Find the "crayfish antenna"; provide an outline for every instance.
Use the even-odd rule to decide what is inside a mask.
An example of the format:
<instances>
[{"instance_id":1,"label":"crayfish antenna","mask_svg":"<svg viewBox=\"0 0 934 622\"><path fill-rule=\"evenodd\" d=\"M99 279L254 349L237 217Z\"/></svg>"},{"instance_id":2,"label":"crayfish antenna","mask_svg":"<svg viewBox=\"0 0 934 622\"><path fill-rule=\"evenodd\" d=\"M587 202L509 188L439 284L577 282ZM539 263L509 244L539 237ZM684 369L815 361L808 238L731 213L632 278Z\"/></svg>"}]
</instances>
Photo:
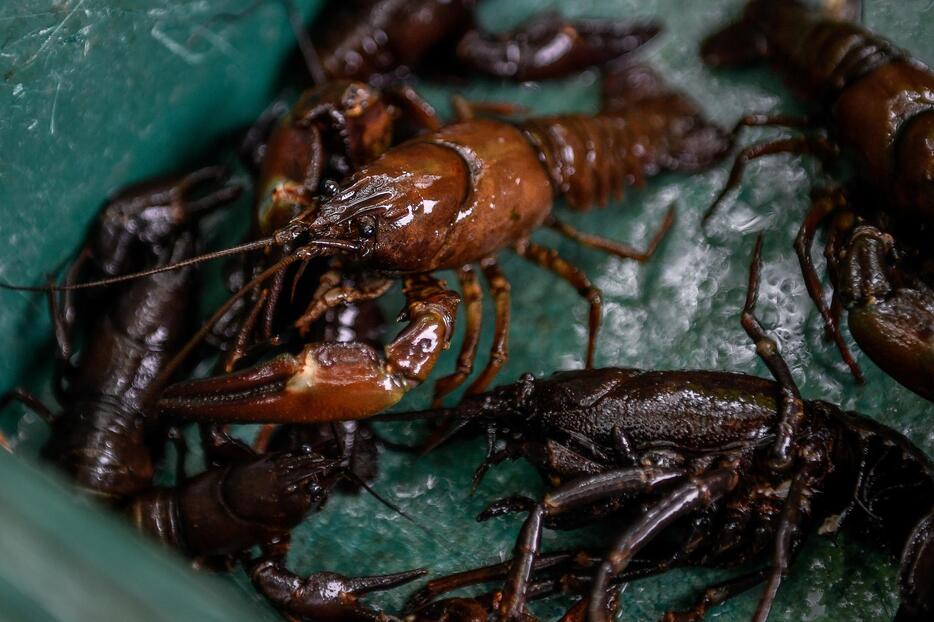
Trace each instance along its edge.
<instances>
[{"instance_id":1,"label":"crayfish antenna","mask_svg":"<svg viewBox=\"0 0 934 622\"><path fill-rule=\"evenodd\" d=\"M469 417L459 418L459 408L437 408L418 411L412 411L382 415L372 418L373 422L387 422L433 420L438 421L438 427L434 429L426 440L420 445L412 448L419 456L423 456L445 443L465 426L470 421Z\"/></svg>"},{"instance_id":2,"label":"crayfish antenna","mask_svg":"<svg viewBox=\"0 0 934 622\"><path fill-rule=\"evenodd\" d=\"M421 529L427 531L427 529L397 505L384 497L373 488L362 478L349 469L345 468L342 472L342 476L350 480L358 485L383 505L401 516L405 519Z\"/></svg>"},{"instance_id":3,"label":"crayfish antenna","mask_svg":"<svg viewBox=\"0 0 934 622\"><path fill-rule=\"evenodd\" d=\"M511 411L515 401L515 387L508 386L489 393L467 396L457 406L446 408L438 408L389 414L373 418L373 421L394 421L437 420L438 424L421 446L419 455L423 456L446 443L463 430L466 426L480 417L487 416L496 417L506 414Z\"/></svg>"},{"instance_id":4,"label":"crayfish antenna","mask_svg":"<svg viewBox=\"0 0 934 622\"><path fill-rule=\"evenodd\" d=\"M187 358L204 339L224 314L228 312L237 301L272 277L277 273L303 257L296 255L289 255L256 276L252 280L230 296L186 343L163 368L151 384L151 388L144 401L147 405L154 399L158 399L160 393L169 380Z\"/></svg>"},{"instance_id":5,"label":"crayfish antenna","mask_svg":"<svg viewBox=\"0 0 934 622\"><path fill-rule=\"evenodd\" d=\"M292 30L309 73L316 85L320 85L327 81L327 77L316 51L305 29L300 12L294 0L278 0L285 10ZM235 12L227 12L216 15L211 21L222 19L226 21L243 19L261 7L267 4L266 0L253 0L255 1L242 10Z\"/></svg>"},{"instance_id":6,"label":"crayfish antenna","mask_svg":"<svg viewBox=\"0 0 934 622\"><path fill-rule=\"evenodd\" d=\"M348 469L345 469L342 474L349 479L357 484L369 494L375 498L382 504L398 514L437 543L443 545L445 544L430 528L422 524L413 517L398 506L381 495L361 478L359 476ZM401 582L405 582L412 579L410 579Z\"/></svg>"},{"instance_id":7,"label":"crayfish antenna","mask_svg":"<svg viewBox=\"0 0 934 622\"><path fill-rule=\"evenodd\" d=\"M316 85L321 85L327 82L328 80L319 56L303 24L299 10L292 0L280 0L285 7L292 30L310 76Z\"/></svg>"},{"instance_id":8,"label":"crayfish antenna","mask_svg":"<svg viewBox=\"0 0 934 622\"><path fill-rule=\"evenodd\" d=\"M361 595L376 591L380 591L390 589L410 582L428 574L428 570L424 568L420 568L391 574L370 576L366 577L355 577L347 580L347 590L355 595Z\"/></svg>"},{"instance_id":9,"label":"crayfish antenna","mask_svg":"<svg viewBox=\"0 0 934 622\"><path fill-rule=\"evenodd\" d=\"M447 415L441 422L436 429L433 430L422 446L420 452L420 456L426 455L435 449L445 444L453 438L467 426L472 419L468 417L456 417L453 415Z\"/></svg>"},{"instance_id":10,"label":"crayfish antenna","mask_svg":"<svg viewBox=\"0 0 934 622\"><path fill-rule=\"evenodd\" d=\"M244 253L269 247L276 244L275 238L267 238L233 247L200 255L189 259L147 270L88 282L63 285L21 286L0 281L0 289L4 289L16 291L51 292L59 292L102 287L146 277L157 274L176 270L216 259Z\"/></svg>"}]
</instances>

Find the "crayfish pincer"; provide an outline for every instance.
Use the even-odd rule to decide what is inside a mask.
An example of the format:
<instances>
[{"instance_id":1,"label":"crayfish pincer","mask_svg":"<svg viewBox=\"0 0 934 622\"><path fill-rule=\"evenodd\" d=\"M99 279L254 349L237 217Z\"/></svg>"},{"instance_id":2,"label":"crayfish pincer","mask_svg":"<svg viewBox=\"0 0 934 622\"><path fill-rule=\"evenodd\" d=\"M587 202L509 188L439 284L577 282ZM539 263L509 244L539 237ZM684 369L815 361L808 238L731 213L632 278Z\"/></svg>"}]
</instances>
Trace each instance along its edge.
<instances>
[{"instance_id":1,"label":"crayfish pincer","mask_svg":"<svg viewBox=\"0 0 934 622\"><path fill-rule=\"evenodd\" d=\"M597 19L569 20L553 12L540 14L510 32L495 35L476 28L474 17L475 0L360 0L330 3L321 19L317 20L311 34L322 65L314 71L316 81L347 79L362 80L377 84L390 84L421 69L450 71L451 66L489 76L525 81L560 77L625 56L653 38L661 28L656 24Z\"/></svg>"},{"instance_id":2,"label":"crayfish pincer","mask_svg":"<svg viewBox=\"0 0 934 622\"><path fill-rule=\"evenodd\" d=\"M552 487L542 500L511 496L491 504L480 520L510 512L527 512L497 610L498 620L521 620L540 551L543 528L577 528L607 515L624 526L591 572L586 606L590 621L603 622L613 617L609 599L626 572L642 564L645 575L677 566L753 566L747 573L708 589L689 612L666 614L666 621L699 620L709 608L765 582L754 620L766 620L777 591L810 531L833 532L843 528L889 545L901 556L899 620L930 620L934 612L934 531L934 463L897 431L825 402L802 400L774 341L764 332L755 315L761 237L750 272L750 288L741 322L778 382L739 373L703 371L649 371L614 368L560 372L542 380L529 376L485 394L468 397L458 407L421 413L429 417L452 415L452 430L487 432L490 452L476 475L502 460L523 457L535 465ZM787 409L800 421L790 447L791 462L782 471L772 466L771 449Z\"/></svg>"},{"instance_id":3,"label":"crayfish pincer","mask_svg":"<svg viewBox=\"0 0 934 622\"><path fill-rule=\"evenodd\" d=\"M596 115L569 115L539 118L514 123L485 119L468 119L395 146L361 168L321 200L272 234L269 243L294 249L240 290L240 296L297 262L323 255L335 255L361 275L354 290L320 288L321 296L295 324L303 332L327 309L329 296L335 304L375 298L387 290L387 282L402 275L409 325L386 348L384 357L364 344L309 344L301 351L228 375L176 384L165 391L158 405L164 413L192 419L276 422L365 418L398 401L407 390L425 380L450 340L460 297L431 275L436 270L457 269L468 296L468 334L458 370L438 391L437 398L464 382L472 369L480 325L479 291L473 266L480 265L496 301L497 316L491 361L468 390L472 394L484 390L506 360L509 311L509 285L497 264L496 255L508 248L569 282L590 304L586 366L592 366L601 312L601 294L581 270L528 237L544 224L583 244L625 258L646 262L673 221L671 210L646 252L574 230L552 215L555 200L563 196L575 209L586 209L620 195L624 187L662 170L696 170L710 165L729 150L728 135L705 121L687 98L664 87L654 73L641 66L625 66L605 79L604 111Z\"/></svg>"},{"instance_id":4,"label":"crayfish pincer","mask_svg":"<svg viewBox=\"0 0 934 622\"><path fill-rule=\"evenodd\" d=\"M366 608L357 602L359 597L368 593L392 588L423 576L426 571L418 570L389 575L348 578L335 573L317 573L306 578L302 578L283 570L275 561L266 559L254 564L250 570L252 580L262 594L285 609L292 618L317 622L398 622L398 618L379 611Z\"/></svg>"},{"instance_id":5,"label":"crayfish pincer","mask_svg":"<svg viewBox=\"0 0 934 622\"><path fill-rule=\"evenodd\" d=\"M706 214L710 216L728 192L739 185L746 162L777 153L813 154L826 161L837 158L839 144L856 158L859 174L850 187L816 190L811 208L803 221L795 244L808 292L821 314L827 335L833 339L857 381L862 381L861 371L842 338L838 326L840 313L846 308L849 328L857 344L875 363L903 385L929 400L934 400L934 280L931 276L931 233L934 226L934 72L894 44L831 11L810 8L800 1L750 0L740 20L707 38L700 49L705 62L713 66L737 66L768 60L798 91L816 105L814 119L749 114L736 125L785 125L804 128L824 126L831 136L816 132L747 147L738 156L728 183ZM827 222L826 265L833 288L832 302L827 304L811 255L815 232ZM853 18L858 1L828 2L827 6L846 9Z\"/></svg>"}]
</instances>

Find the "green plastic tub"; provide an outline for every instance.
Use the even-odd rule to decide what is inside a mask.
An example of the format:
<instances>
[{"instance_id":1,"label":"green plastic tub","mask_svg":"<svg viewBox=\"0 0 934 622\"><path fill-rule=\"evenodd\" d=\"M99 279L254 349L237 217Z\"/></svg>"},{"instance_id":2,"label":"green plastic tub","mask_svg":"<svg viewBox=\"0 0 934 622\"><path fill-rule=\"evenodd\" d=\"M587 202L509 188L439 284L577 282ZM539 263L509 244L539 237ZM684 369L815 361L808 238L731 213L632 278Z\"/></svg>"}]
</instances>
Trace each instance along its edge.
<instances>
[{"instance_id":1,"label":"green plastic tub","mask_svg":"<svg viewBox=\"0 0 934 622\"><path fill-rule=\"evenodd\" d=\"M0 280L19 283L38 283L73 252L106 194L129 182L203 162L233 159L225 136L253 120L280 89L280 71L293 42L282 6L243 0L187 1L21 0L0 5ZM605 316L597 364L665 368L727 369L767 375L737 321L755 233L767 231L760 308L765 325L776 335L805 397L834 401L897 428L930 453L934 451L934 408L886 377L856 350L868 384L856 387L830 344L822 341L820 319L806 296L791 245L819 169L807 158L779 157L754 163L742 189L704 236L699 217L725 179L728 165L694 177L665 175L606 209L568 217L575 227L643 245L672 202L679 208L675 228L650 265L640 266L576 247L545 231L539 237L586 271L605 293ZM220 578L190 571L186 562L138 537L118 519L78 497L34 459L46 429L35 417L12 405L0 415L3 430L14 437L15 456L0 453L0 620L274 620L241 574ZM418 459L384 452L378 488L417 519L417 528L368 497L338 495L295 531L291 565L298 571L385 572L426 565L437 575L506 558L522 518L514 515L479 525L473 518L493 497L542 489L536 474L521 461L494 469L474 496L468 496L470 473L484 453L480 442L462 442ZM480 21L494 29L508 28L534 12L554 7L569 15L663 19L667 30L642 55L700 102L710 116L728 125L745 111L800 110L778 79L764 70L710 73L697 61L696 46L702 36L740 11L739 0L590 0L580 1L488 0L480 4ZM771 620L890 620L896 608L895 561L844 536L832 540L813 537L781 589ZM498 381L582 366L587 308L571 288L508 254L503 266L513 285L512 356ZM51 341L43 296L3 291L0 295L0 390L26 385L54 404L49 392ZM478 80L458 89L469 98L516 101L540 112L596 109L597 75L587 73L564 81L516 86ZM930 0L866 1L865 22L928 62L934 62L934 11ZM727 572L684 570L629 585L622 598L622 619L654 620L669 606L686 606L700 588ZM211 223L216 245L234 241L247 221L247 201ZM711 619L742 620L750 617L759 593L755 590L710 613ZM614 532L609 527L577 533L546 533L545 548L604 539ZM446 115L451 88L420 83L418 88ZM555 619L570 602L555 598L534 606L545 619ZM402 589L370 599L388 610L400 606L408 590ZM431 389L426 385L405 398L400 409L424 407ZM416 438L414 425L383 425L381 433L400 439ZM453 369L457 342L440 362L438 376ZM384 301L390 318L402 300L396 291ZM298 2L305 16L311 19L319 2ZM750 132L747 140L778 132Z\"/></svg>"}]
</instances>

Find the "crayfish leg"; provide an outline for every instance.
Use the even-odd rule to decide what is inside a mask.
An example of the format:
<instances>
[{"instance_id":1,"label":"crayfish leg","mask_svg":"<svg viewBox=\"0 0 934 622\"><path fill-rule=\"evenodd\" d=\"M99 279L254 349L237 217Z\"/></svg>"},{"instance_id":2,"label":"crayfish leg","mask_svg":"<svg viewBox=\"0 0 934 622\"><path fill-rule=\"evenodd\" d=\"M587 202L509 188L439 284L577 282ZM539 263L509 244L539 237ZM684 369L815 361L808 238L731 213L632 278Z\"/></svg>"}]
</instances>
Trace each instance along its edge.
<instances>
[{"instance_id":1,"label":"crayfish leg","mask_svg":"<svg viewBox=\"0 0 934 622\"><path fill-rule=\"evenodd\" d=\"M455 371L451 374L440 379L435 382L432 408L437 408L441 406L443 398L461 385L473 371L478 348L482 321L483 293L478 281L474 267L470 265L465 265L458 272L458 278L464 302L466 323L464 336Z\"/></svg>"},{"instance_id":2,"label":"crayfish leg","mask_svg":"<svg viewBox=\"0 0 934 622\"><path fill-rule=\"evenodd\" d=\"M802 526L809 516L817 473L822 468L820 450L808 451L814 460L805 463L793 477L788 494L783 506L776 531L772 562L766 577L767 583L753 618L753 622L766 622L782 580L802 544Z\"/></svg>"},{"instance_id":3,"label":"crayfish leg","mask_svg":"<svg viewBox=\"0 0 934 622\"><path fill-rule=\"evenodd\" d=\"M503 272L494 258L487 258L480 263L492 297L494 301L495 319L493 340L490 351L490 357L487 364L476 379L471 384L466 391L465 395L474 395L484 392L489 385L499 372L508 359L509 353L508 341L510 320L510 297L511 287Z\"/></svg>"},{"instance_id":4,"label":"crayfish leg","mask_svg":"<svg viewBox=\"0 0 934 622\"><path fill-rule=\"evenodd\" d=\"M250 172L254 174L259 172L266 154L268 141L277 126L288 113L291 107L287 100L279 99L270 104L253 123L247 131L238 149L239 159Z\"/></svg>"},{"instance_id":5,"label":"crayfish leg","mask_svg":"<svg viewBox=\"0 0 934 622\"><path fill-rule=\"evenodd\" d=\"M725 467L716 469L684 483L642 514L641 518L626 529L611 549L606 559L600 566L595 576L588 604L589 618L592 622L609 622L612 616L606 605L607 590L613 579L627 567L635 554L661 531L680 517L700 508L708 506L731 491L738 485L739 475L734 469Z\"/></svg>"},{"instance_id":6,"label":"crayfish leg","mask_svg":"<svg viewBox=\"0 0 934 622\"><path fill-rule=\"evenodd\" d=\"M833 339L844 361L848 366L857 382L861 384L865 381L861 370L845 342L830 308L824 300L823 290L811 257L812 246L817 227L828 217L835 212L845 208L845 198L840 190L821 190L814 193L811 207L802 223L794 245L809 296L817 307L824 322L826 334Z\"/></svg>"},{"instance_id":7,"label":"crayfish leg","mask_svg":"<svg viewBox=\"0 0 934 622\"><path fill-rule=\"evenodd\" d=\"M294 323L303 336L308 332L313 324L329 310L342 304L354 304L374 300L381 296L389 290L393 283L390 279L379 278L365 279L345 285L338 272L330 271L322 277L322 283L303 315Z\"/></svg>"},{"instance_id":8,"label":"crayfish leg","mask_svg":"<svg viewBox=\"0 0 934 622\"><path fill-rule=\"evenodd\" d=\"M644 263L649 261L674 224L676 210L673 203L669 208L660 226L653 234L646 249L640 250L604 237L581 232L556 218L552 218L545 224L565 237L589 248L602 251L622 259L629 259Z\"/></svg>"},{"instance_id":9,"label":"crayfish leg","mask_svg":"<svg viewBox=\"0 0 934 622\"><path fill-rule=\"evenodd\" d=\"M538 557L544 523L547 518L610 497L629 492L640 492L649 491L665 483L682 477L684 472L668 469L629 468L599 474L570 482L547 494L541 503L534 503L517 539L514 550L514 556L503 591L503 597L499 609L500 616L506 620L519 620L525 608L526 592ZM480 516L493 516L492 512L488 511Z\"/></svg>"},{"instance_id":10,"label":"crayfish leg","mask_svg":"<svg viewBox=\"0 0 934 622\"><path fill-rule=\"evenodd\" d=\"M32 393L22 388L15 388L0 396L0 411L13 401L18 401L31 411L36 414L47 423L51 424L55 417L54 413L40 399Z\"/></svg>"},{"instance_id":11,"label":"crayfish leg","mask_svg":"<svg viewBox=\"0 0 934 622\"><path fill-rule=\"evenodd\" d=\"M763 240L760 233L757 239L750 267L746 301L741 316L741 323L749 338L754 342L757 354L766 365L779 385L780 395L780 419L777 425L777 434L770 457L770 466L777 470L784 470L792 464L792 446L799 427L804 418L804 403L797 386L775 340L767 334L755 314L755 308L758 296L761 267L761 253Z\"/></svg>"},{"instance_id":12,"label":"crayfish leg","mask_svg":"<svg viewBox=\"0 0 934 622\"><path fill-rule=\"evenodd\" d=\"M723 202L728 194L740 186L747 166L751 161L765 157L780 154L812 155L817 157L824 163L829 162L838 156L838 150L836 146L823 136L816 136L806 135L750 145L742 149L735 159L727 182L703 215L702 222L705 226Z\"/></svg>"},{"instance_id":13,"label":"crayfish leg","mask_svg":"<svg viewBox=\"0 0 934 622\"><path fill-rule=\"evenodd\" d=\"M386 87L383 91L383 98L398 111L399 116L396 120L393 130L397 140L404 140L423 131L436 132L444 126L444 122L437 113L434 108L411 87L404 84L396 84Z\"/></svg>"},{"instance_id":14,"label":"crayfish leg","mask_svg":"<svg viewBox=\"0 0 934 622\"><path fill-rule=\"evenodd\" d=\"M912 622L916 620L929 620L934 614L934 510L918 523L910 536L902 554L899 575L899 585L901 596L901 606L895 618L897 622Z\"/></svg>"},{"instance_id":15,"label":"crayfish leg","mask_svg":"<svg viewBox=\"0 0 934 622\"><path fill-rule=\"evenodd\" d=\"M543 247L528 240L524 240L514 247L517 254L563 279L576 289L579 294L588 301L590 308L588 327L588 341L585 360L585 367L589 369L593 368L597 337L602 317L602 296L600 290L595 287L583 271L563 259L556 251Z\"/></svg>"},{"instance_id":16,"label":"crayfish leg","mask_svg":"<svg viewBox=\"0 0 934 622\"><path fill-rule=\"evenodd\" d=\"M706 587L690 610L682 611L669 611L662 617L661 622L697 622L703 620L708 610L721 604L739 595L761 583L766 578L766 570L758 570Z\"/></svg>"}]
</instances>

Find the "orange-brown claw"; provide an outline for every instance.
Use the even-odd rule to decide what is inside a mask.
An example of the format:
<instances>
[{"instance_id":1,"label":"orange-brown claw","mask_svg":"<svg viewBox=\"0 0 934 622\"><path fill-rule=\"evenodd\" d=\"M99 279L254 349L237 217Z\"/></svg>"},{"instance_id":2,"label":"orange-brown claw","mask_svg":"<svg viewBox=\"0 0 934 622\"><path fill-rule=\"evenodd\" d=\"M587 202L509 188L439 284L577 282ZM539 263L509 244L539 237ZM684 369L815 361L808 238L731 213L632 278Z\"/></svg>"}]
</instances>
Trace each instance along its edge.
<instances>
[{"instance_id":1,"label":"orange-brown claw","mask_svg":"<svg viewBox=\"0 0 934 622\"><path fill-rule=\"evenodd\" d=\"M460 302L460 295L446 288L445 283L427 275L418 275L404 279L403 290L407 299L407 307L400 316L400 320L407 319L409 324L386 348L386 356L388 364L394 372L402 374L410 382L417 384L425 380L435 365L442 351L448 347L453 334L457 308Z\"/></svg>"},{"instance_id":2,"label":"orange-brown claw","mask_svg":"<svg viewBox=\"0 0 934 622\"><path fill-rule=\"evenodd\" d=\"M201 421L269 423L306 423L367 418L397 403L407 391L424 381L451 340L459 295L445 288L443 283L429 276L406 278L404 289L408 302L405 315L411 323L385 348L385 356L381 356L373 347L360 343L309 343L299 355L283 354L271 360L234 373L178 383L167 388L156 405L161 413Z\"/></svg>"},{"instance_id":3,"label":"orange-brown claw","mask_svg":"<svg viewBox=\"0 0 934 622\"><path fill-rule=\"evenodd\" d=\"M191 419L230 422L278 423L304 423L365 418L397 402L409 387L405 379L393 374L377 351L367 345L356 343L316 343L308 345L299 355L283 354L265 363L234 373L179 383L168 387L159 400L157 407L162 413Z\"/></svg>"}]
</instances>

